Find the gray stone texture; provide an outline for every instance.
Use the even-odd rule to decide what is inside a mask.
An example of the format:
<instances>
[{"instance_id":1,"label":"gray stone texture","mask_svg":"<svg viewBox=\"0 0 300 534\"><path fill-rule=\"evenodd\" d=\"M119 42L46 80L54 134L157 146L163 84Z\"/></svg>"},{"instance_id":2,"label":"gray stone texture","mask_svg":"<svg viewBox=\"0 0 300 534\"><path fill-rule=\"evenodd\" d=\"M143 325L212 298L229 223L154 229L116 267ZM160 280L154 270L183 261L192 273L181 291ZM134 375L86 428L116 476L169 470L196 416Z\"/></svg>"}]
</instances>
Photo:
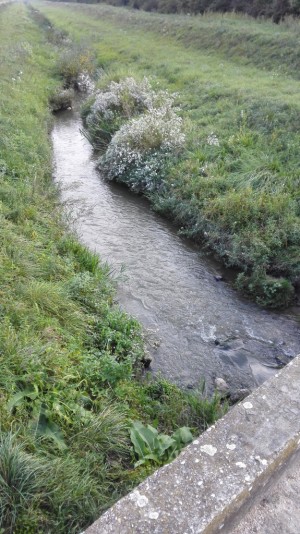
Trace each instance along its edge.
<instances>
[{"instance_id":1,"label":"gray stone texture","mask_svg":"<svg viewBox=\"0 0 300 534\"><path fill-rule=\"evenodd\" d=\"M272 477L266 486L250 504L250 508L247 512L243 509L233 524L222 534L300 534L300 507L299 503L300 491L300 455L298 452L280 471L277 477Z\"/></svg>"}]
</instances>

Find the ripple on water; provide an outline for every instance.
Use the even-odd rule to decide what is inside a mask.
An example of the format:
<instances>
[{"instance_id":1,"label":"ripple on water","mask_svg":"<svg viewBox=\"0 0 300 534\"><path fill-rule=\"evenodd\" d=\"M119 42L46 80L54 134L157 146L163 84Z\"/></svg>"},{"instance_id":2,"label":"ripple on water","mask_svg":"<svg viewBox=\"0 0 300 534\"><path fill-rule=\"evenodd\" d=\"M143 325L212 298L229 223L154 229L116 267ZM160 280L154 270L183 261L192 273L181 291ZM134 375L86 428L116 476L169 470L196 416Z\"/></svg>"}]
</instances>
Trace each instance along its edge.
<instances>
[{"instance_id":1,"label":"ripple on water","mask_svg":"<svg viewBox=\"0 0 300 534\"><path fill-rule=\"evenodd\" d=\"M150 349L154 357L153 370L162 374L181 386L198 386L203 376L210 387L215 376L225 377L230 386L254 387L273 375L281 360L286 360L300 352L299 330L295 318L267 312L240 298L228 283L217 282L214 277L220 270L220 266L210 258L202 254L195 245L179 237L172 225L151 211L147 202L142 198L129 192L124 187L104 182L95 169L95 162L90 145L80 133L81 123L77 111L68 111L57 115L52 135L54 159L54 175L61 188L62 199L72 206L76 229L82 241L111 265L115 273L119 273L125 264L125 271L119 281L118 298L121 306L138 318L150 332Z\"/></svg>"}]
</instances>

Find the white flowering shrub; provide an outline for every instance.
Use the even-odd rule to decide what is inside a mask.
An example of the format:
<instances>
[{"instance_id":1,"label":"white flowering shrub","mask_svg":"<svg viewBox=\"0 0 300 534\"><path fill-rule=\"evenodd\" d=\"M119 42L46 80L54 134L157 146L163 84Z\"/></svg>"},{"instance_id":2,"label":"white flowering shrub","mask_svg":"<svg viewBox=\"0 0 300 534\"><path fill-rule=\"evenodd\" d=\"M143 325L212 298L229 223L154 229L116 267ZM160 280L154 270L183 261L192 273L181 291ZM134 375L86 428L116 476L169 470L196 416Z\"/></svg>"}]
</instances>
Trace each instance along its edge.
<instances>
[{"instance_id":1,"label":"white flowering shrub","mask_svg":"<svg viewBox=\"0 0 300 534\"><path fill-rule=\"evenodd\" d=\"M145 77L142 81L136 81L133 77L128 77L118 82L111 81L106 89L97 92L94 100L89 109L85 113L86 125L88 132L87 136L93 145L98 148L105 146L110 140L112 136L127 120L144 112L150 110L160 107L162 105L172 105L173 99L168 92L162 91L155 92L151 87L149 80Z\"/></svg>"},{"instance_id":2,"label":"white flowering shrub","mask_svg":"<svg viewBox=\"0 0 300 534\"><path fill-rule=\"evenodd\" d=\"M220 146L220 143L218 138L216 134L212 132L212 133L208 135L207 140L207 144L213 146Z\"/></svg>"},{"instance_id":3,"label":"white flowering shrub","mask_svg":"<svg viewBox=\"0 0 300 534\"><path fill-rule=\"evenodd\" d=\"M131 77L129 77L119 82L113 81L103 90L97 92L94 100L86 116L86 125L88 132L88 137L94 146L98 148L108 143L113 135L123 123L131 117L145 111L150 105L153 94L149 81L145 78L140 82Z\"/></svg>"},{"instance_id":4,"label":"white flowering shrub","mask_svg":"<svg viewBox=\"0 0 300 534\"><path fill-rule=\"evenodd\" d=\"M98 166L104 176L108 179L123 182L136 191L146 191L151 192L162 187L168 163L177 156L184 146L185 138L182 126L182 120L172 107L173 100L169 96L164 100L164 105L158 108L152 108L142 115L127 122L113 136L105 154L98 160Z\"/></svg>"}]
</instances>

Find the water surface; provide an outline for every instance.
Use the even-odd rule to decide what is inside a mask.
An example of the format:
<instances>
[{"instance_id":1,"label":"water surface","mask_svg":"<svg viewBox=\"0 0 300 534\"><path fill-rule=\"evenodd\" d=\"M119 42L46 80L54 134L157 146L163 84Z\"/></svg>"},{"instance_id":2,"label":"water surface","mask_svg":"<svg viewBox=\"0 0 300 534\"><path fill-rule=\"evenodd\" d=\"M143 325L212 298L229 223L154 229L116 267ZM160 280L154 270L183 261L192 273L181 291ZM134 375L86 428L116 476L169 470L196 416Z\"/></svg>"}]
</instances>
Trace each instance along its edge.
<instances>
[{"instance_id":1,"label":"water surface","mask_svg":"<svg viewBox=\"0 0 300 534\"><path fill-rule=\"evenodd\" d=\"M61 188L62 200L72 207L76 230L82 242L108 262L116 276L124 269L118 283L118 301L123 308L138 319L144 325L149 343L149 349L154 358L151 368L182 387L196 387L204 377L210 387L215 376L225 378L232 387L254 387L273 375L281 361L286 362L300 352L299 326L292 314L270 313L239 297L227 282L217 282L213 276L220 273L220 266L192 243L178 236L173 226L151 210L146 200L132 193L122 186L105 182L96 170L91 147L80 132L82 126L78 112L73 110L57 114L52 135L54 154L54 175Z\"/></svg>"}]
</instances>

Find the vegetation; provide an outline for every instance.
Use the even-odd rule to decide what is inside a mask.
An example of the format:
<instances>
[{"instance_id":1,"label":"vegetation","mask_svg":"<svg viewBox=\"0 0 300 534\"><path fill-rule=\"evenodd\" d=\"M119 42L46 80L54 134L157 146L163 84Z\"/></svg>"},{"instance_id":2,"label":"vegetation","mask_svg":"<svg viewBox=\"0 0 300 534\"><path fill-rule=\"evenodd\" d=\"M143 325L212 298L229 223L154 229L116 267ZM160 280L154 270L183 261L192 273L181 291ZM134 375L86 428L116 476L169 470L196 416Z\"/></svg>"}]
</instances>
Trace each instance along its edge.
<instances>
[{"instance_id":1,"label":"vegetation","mask_svg":"<svg viewBox=\"0 0 300 534\"><path fill-rule=\"evenodd\" d=\"M288 22L278 27L269 22L256 22L236 15L195 17L171 16L133 12L108 6L72 5L72 10L66 5L48 4L40 7L61 30L68 28L73 39L85 39L95 51L99 66L106 72L99 82L100 93L107 93L110 82L119 83L129 75L138 82L147 74L153 90L176 92L175 103L180 106L180 115L183 120L186 142L179 159L170 160L158 179L159 187L144 189L158 211L174 219L181 228L181 232L207 245L226 265L236 268L239 273L236 282L237 287L263 306L284 307L293 302L300 274L299 253L300 244L298 147L299 143L298 119L299 115L298 80L299 70L295 68L299 61L296 57L298 25L290 26ZM116 134L118 140L125 127L122 116L118 125L113 118L105 128L108 132L107 143L117 127L122 129ZM84 116L90 112L87 105Z\"/></svg>"},{"instance_id":2,"label":"vegetation","mask_svg":"<svg viewBox=\"0 0 300 534\"><path fill-rule=\"evenodd\" d=\"M132 78L126 78L118 83L111 81L106 89L98 92L95 98L90 101L90 107L85 105L84 112L87 128L87 136L96 148L101 148L104 153L98 160L98 167L105 178L125 183L135 191L159 191L162 183L162 175L166 170L170 160L174 161L184 146L185 136L182 130L182 121L174 108L174 98L166 91L154 91L151 87L148 79L144 78L140 83Z\"/></svg>"},{"instance_id":3,"label":"vegetation","mask_svg":"<svg viewBox=\"0 0 300 534\"><path fill-rule=\"evenodd\" d=\"M150 11L158 11L164 13L175 13L202 14L208 12L231 12L244 13L253 17L266 17L271 18L276 23L288 16L300 16L300 4L299 0L208 0L88 0L87 3L96 4L104 1L115 6L123 6ZM75 0L79 3L83 0Z\"/></svg>"},{"instance_id":4,"label":"vegetation","mask_svg":"<svg viewBox=\"0 0 300 534\"><path fill-rule=\"evenodd\" d=\"M148 462L154 462L159 465L163 465L166 461L170 461L178 455L183 446L193 441L193 437L190 431L187 427L183 427L177 430L170 436L161 433L159 434L156 429L149 425L146 426L139 422L134 422L132 426L130 434L134 449L139 459L135 466L142 465Z\"/></svg>"},{"instance_id":5,"label":"vegetation","mask_svg":"<svg viewBox=\"0 0 300 534\"><path fill-rule=\"evenodd\" d=\"M144 356L143 341L139 324L120 310L114 301L114 288L109 276L109 268L80 244L68 230L51 176L51 148L48 134L51 124L49 103L63 83L58 74L59 47L68 47L70 43L64 42L65 32L55 29L46 19L28 11L24 4L13 3L0 9L0 220L0 322L0 530L4 533L78 533L115 500L153 470L153 461L134 468L136 458L130 437L133 420L157 430L158 434L171 434L188 425L194 434L204 429L221 413L219 398L208 400L199 392L190 396L162 379L154 380L144 375L141 362Z\"/></svg>"}]
</instances>

